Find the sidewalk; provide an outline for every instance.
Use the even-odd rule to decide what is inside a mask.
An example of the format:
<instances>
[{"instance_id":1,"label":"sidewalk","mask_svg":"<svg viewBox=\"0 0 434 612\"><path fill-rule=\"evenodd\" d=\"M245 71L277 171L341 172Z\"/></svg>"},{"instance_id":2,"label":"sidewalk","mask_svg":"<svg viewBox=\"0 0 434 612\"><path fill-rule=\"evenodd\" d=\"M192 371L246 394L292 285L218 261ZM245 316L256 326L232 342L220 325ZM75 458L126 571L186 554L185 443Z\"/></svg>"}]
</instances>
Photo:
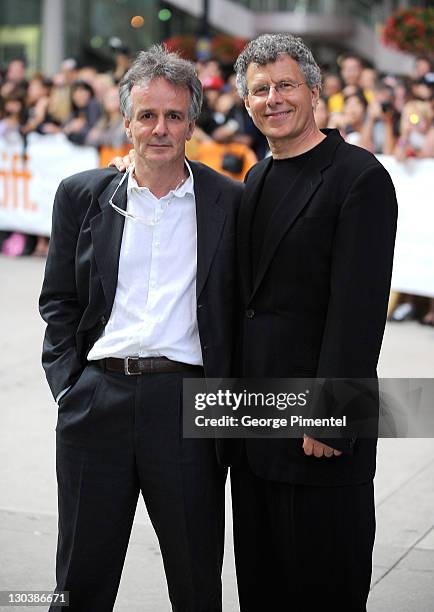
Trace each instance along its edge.
<instances>
[{"instance_id":1,"label":"sidewalk","mask_svg":"<svg viewBox=\"0 0 434 612\"><path fill-rule=\"evenodd\" d=\"M4 288L0 311L3 331L0 354L0 389L1 397L0 432L0 590L51 590L54 585L54 565L56 542L56 488L54 458L54 431L57 412L39 365L43 324L37 312L37 298L40 289L44 262L36 259L8 259L0 256L0 272ZM376 483L377 533L374 557L373 585L368 607L369 612L428 612L434 609L434 439L380 440ZM116 605L116 612L170 612L161 558L157 542L142 502L140 500ZM434 377L434 331L412 323L388 325L380 363L380 376ZM223 581L225 612L238 612L231 536L230 506L228 491L227 542ZM27 611L28 607L0 607L0 610Z\"/></svg>"}]
</instances>

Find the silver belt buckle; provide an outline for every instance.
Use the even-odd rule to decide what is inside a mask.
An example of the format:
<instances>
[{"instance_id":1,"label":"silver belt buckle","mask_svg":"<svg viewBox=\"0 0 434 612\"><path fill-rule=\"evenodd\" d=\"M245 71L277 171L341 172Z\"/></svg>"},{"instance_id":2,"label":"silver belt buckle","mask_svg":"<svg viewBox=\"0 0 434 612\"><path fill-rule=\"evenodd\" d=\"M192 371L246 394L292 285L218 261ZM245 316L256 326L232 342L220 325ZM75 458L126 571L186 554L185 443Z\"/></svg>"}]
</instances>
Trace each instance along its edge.
<instances>
[{"instance_id":1,"label":"silver belt buckle","mask_svg":"<svg viewBox=\"0 0 434 612\"><path fill-rule=\"evenodd\" d=\"M132 372L129 370L129 366L130 360L132 360L138 362L140 358L138 357L127 357L125 358L124 359L124 371L125 375L131 376L132 375L139 375L142 373L140 372Z\"/></svg>"}]
</instances>

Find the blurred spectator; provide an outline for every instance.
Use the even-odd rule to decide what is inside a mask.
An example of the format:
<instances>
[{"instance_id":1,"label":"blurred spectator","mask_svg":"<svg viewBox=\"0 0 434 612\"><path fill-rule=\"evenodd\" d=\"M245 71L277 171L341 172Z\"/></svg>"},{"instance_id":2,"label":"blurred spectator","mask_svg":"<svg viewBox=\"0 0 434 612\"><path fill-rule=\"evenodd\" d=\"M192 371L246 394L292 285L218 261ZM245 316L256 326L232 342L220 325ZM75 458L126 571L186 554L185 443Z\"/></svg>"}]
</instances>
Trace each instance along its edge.
<instances>
[{"instance_id":1,"label":"blurred spectator","mask_svg":"<svg viewBox=\"0 0 434 612\"><path fill-rule=\"evenodd\" d=\"M114 61L115 65L113 70L111 76L115 84L118 84L131 65L130 52L129 48L117 37L111 37L109 41L109 45L114 55Z\"/></svg>"},{"instance_id":2,"label":"blurred spectator","mask_svg":"<svg viewBox=\"0 0 434 612\"><path fill-rule=\"evenodd\" d=\"M92 128L87 135L85 144L98 147L107 146L117 148L121 147L129 142L125 132L123 118L120 111L119 96L119 91L117 86L112 85L107 91L104 96L102 106L102 116Z\"/></svg>"},{"instance_id":3,"label":"blurred spectator","mask_svg":"<svg viewBox=\"0 0 434 612\"><path fill-rule=\"evenodd\" d=\"M6 75L6 80L14 83L15 84L20 84L26 81L26 61L22 58L15 58L10 61L8 67Z\"/></svg>"},{"instance_id":4,"label":"blurred spectator","mask_svg":"<svg viewBox=\"0 0 434 612\"><path fill-rule=\"evenodd\" d=\"M431 106L429 102L417 100L411 100L405 104L401 118L400 135L394 151L395 156L397 160L402 161L410 157L434 157L434 127L432 123L433 115Z\"/></svg>"},{"instance_id":5,"label":"blurred spectator","mask_svg":"<svg viewBox=\"0 0 434 612\"><path fill-rule=\"evenodd\" d=\"M361 59L358 55L347 54L341 62L341 76L344 83L344 88L349 85L360 87L360 79L362 72L363 68L363 64Z\"/></svg>"},{"instance_id":6,"label":"blurred spectator","mask_svg":"<svg viewBox=\"0 0 434 612\"><path fill-rule=\"evenodd\" d=\"M83 81L89 84L93 89L94 85L94 81L98 74L97 70L93 67L89 66L84 66L77 71L78 72L76 81Z\"/></svg>"},{"instance_id":7,"label":"blurred spectator","mask_svg":"<svg viewBox=\"0 0 434 612\"><path fill-rule=\"evenodd\" d=\"M202 111L197 123L195 135L199 142L204 142L210 139L220 143L240 143L250 147L258 158L263 158L268 148L268 144L265 138L254 125L245 108L244 102L237 93L234 74L230 76L225 84L221 76L204 76L202 72L202 82L204 90L204 101ZM214 62L208 62L206 66L211 65L212 72L214 72Z\"/></svg>"},{"instance_id":8,"label":"blurred spectator","mask_svg":"<svg viewBox=\"0 0 434 612\"><path fill-rule=\"evenodd\" d=\"M71 86L77 79L77 62L72 58L67 58L61 63L60 72L54 75L53 80L53 86L50 97L49 104L49 113L53 120L52 125L44 127L44 132L49 133L57 131L59 126L66 122L71 113Z\"/></svg>"},{"instance_id":9,"label":"blurred spectator","mask_svg":"<svg viewBox=\"0 0 434 612\"><path fill-rule=\"evenodd\" d=\"M201 113L196 123L197 128L196 135L200 140L204 140L208 135L211 139L211 136L214 131L224 120L221 113L216 110L216 105L224 85L223 79L219 76L201 76L204 96L203 97L203 103Z\"/></svg>"},{"instance_id":10,"label":"blurred spectator","mask_svg":"<svg viewBox=\"0 0 434 612\"><path fill-rule=\"evenodd\" d=\"M25 100L20 92L10 94L3 100L2 117L0 121L0 137L6 139L13 134L18 136L21 128L25 124L26 117Z\"/></svg>"},{"instance_id":11,"label":"blurred spectator","mask_svg":"<svg viewBox=\"0 0 434 612\"><path fill-rule=\"evenodd\" d=\"M362 90L356 88L353 93L345 97L343 112L339 115L332 117L329 123L330 126L339 128L343 138L351 144L355 144L361 146L362 131L366 117L366 113L368 104Z\"/></svg>"},{"instance_id":12,"label":"blurred spectator","mask_svg":"<svg viewBox=\"0 0 434 612\"><path fill-rule=\"evenodd\" d=\"M250 146L252 143L252 137L247 132L247 124L250 119L245 108L244 103L238 95L235 83L235 75L229 78L225 88L225 92L220 95L215 104L215 110L218 117L219 126L212 132L212 138L218 142L241 142Z\"/></svg>"},{"instance_id":13,"label":"blurred spectator","mask_svg":"<svg viewBox=\"0 0 434 612\"><path fill-rule=\"evenodd\" d=\"M344 99L354 94L358 94L361 89L368 104L373 100L374 96L373 90L379 73L373 68L364 66L362 59L358 56L353 54L348 54L341 62L341 76L344 83L342 91Z\"/></svg>"},{"instance_id":14,"label":"blurred spectator","mask_svg":"<svg viewBox=\"0 0 434 612\"><path fill-rule=\"evenodd\" d=\"M199 78L202 83L208 78L217 77L221 79L223 78L222 70L219 64L216 60L212 59L204 62L197 62L196 67Z\"/></svg>"},{"instance_id":15,"label":"blurred spectator","mask_svg":"<svg viewBox=\"0 0 434 612\"><path fill-rule=\"evenodd\" d=\"M55 75L53 81L53 85L49 99L48 108L48 112L52 119L51 124L44 125L43 132L46 133L50 133L58 131L59 126L66 122L71 113L71 96L70 87L61 83L60 79L56 78L60 75Z\"/></svg>"},{"instance_id":16,"label":"blurred spectator","mask_svg":"<svg viewBox=\"0 0 434 612\"><path fill-rule=\"evenodd\" d=\"M361 92L363 93L363 92L358 85L347 85L343 88L342 92L344 99L344 106L345 104L345 99L352 95L357 94Z\"/></svg>"},{"instance_id":17,"label":"blurred spectator","mask_svg":"<svg viewBox=\"0 0 434 612\"><path fill-rule=\"evenodd\" d=\"M343 114L344 123L343 128L344 136L345 140L351 144L355 144L360 146L362 131L364 125L368 103L363 93L359 90L345 98Z\"/></svg>"},{"instance_id":18,"label":"blurred spectator","mask_svg":"<svg viewBox=\"0 0 434 612\"><path fill-rule=\"evenodd\" d=\"M41 74L36 74L31 78L28 86L26 99L27 109L27 120L21 129L21 132L24 136L33 131L44 133L44 124L54 121L50 116L48 110L50 95L53 84L51 80L46 78Z\"/></svg>"},{"instance_id":19,"label":"blurred spectator","mask_svg":"<svg viewBox=\"0 0 434 612\"><path fill-rule=\"evenodd\" d=\"M387 77L383 79L384 84L388 84L393 88L394 94L394 107L397 112L401 114L405 104L410 100L411 96L411 82L409 78L394 78L396 77L390 78Z\"/></svg>"},{"instance_id":20,"label":"blurred spectator","mask_svg":"<svg viewBox=\"0 0 434 612\"><path fill-rule=\"evenodd\" d=\"M62 84L71 85L75 81L76 81L78 77L77 72L77 61L73 58L67 58L63 60L60 66L60 71Z\"/></svg>"},{"instance_id":21,"label":"blurred spectator","mask_svg":"<svg viewBox=\"0 0 434 612\"><path fill-rule=\"evenodd\" d=\"M396 110L394 104L395 100L394 89L386 84L382 81L378 81L375 85L373 93L373 99L368 107L366 120L362 130L360 145L375 154L384 154L389 155L393 153L397 137L399 136L399 125L400 115Z\"/></svg>"},{"instance_id":22,"label":"blurred spectator","mask_svg":"<svg viewBox=\"0 0 434 612\"><path fill-rule=\"evenodd\" d=\"M342 93L342 81L339 76L329 73L324 76L322 92L323 96L327 99L328 109L330 113L338 113L342 112L344 104L344 97Z\"/></svg>"},{"instance_id":23,"label":"blurred spectator","mask_svg":"<svg viewBox=\"0 0 434 612\"><path fill-rule=\"evenodd\" d=\"M328 107L326 97L320 96L318 100L317 105L314 111L315 120L317 125L319 129L323 129L328 127L329 119L330 115Z\"/></svg>"},{"instance_id":24,"label":"blurred spectator","mask_svg":"<svg viewBox=\"0 0 434 612\"><path fill-rule=\"evenodd\" d=\"M88 133L98 120L101 114L101 108L95 98L93 89L91 85L85 81L79 81L74 82L71 88L71 99L72 111L69 118L63 127L63 131L67 136L70 141L76 144L84 144Z\"/></svg>"},{"instance_id":25,"label":"blurred spectator","mask_svg":"<svg viewBox=\"0 0 434 612\"><path fill-rule=\"evenodd\" d=\"M0 138L6 141L11 140L19 141L20 131L26 120L26 115L25 100L22 90L16 90L3 99L2 119L0 121ZM37 241L35 236L27 235L21 232L16 232L0 231L0 242L1 252L6 255L14 256L27 255L33 252ZM23 144L23 155L24 153L24 142Z\"/></svg>"},{"instance_id":26,"label":"blurred spectator","mask_svg":"<svg viewBox=\"0 0 434 612\"><path fill-rule=\"evenodd\" d=\"M426 75L417 80L413 82L411 87L412 97L418 100L427 101L431 101L433 96L434 80L434 73L427 73Z\"/></svg>"},{"instance_id":27,"label":"blurred spectator","mask_svg":"<svg viewBox=\"0 0 434 612\"><path fill-rule=\"evenodd\" d=\"M268 142L261 132L257 129L252 120L248 114L243 101L239 96L236 88L235 75L233 74L227 79L226 92L222 94L216 105L216 110L221 112L225 117L224 123L213 132L212 138L219 142L237 142L242 143L250 147L255 153L258 159L262 159L268 149Z\"/></svg>"},{"instance_id":28,"label":"blurred spectator","mask_svg":"<svg viewBox=\"0 0 434 612\"><path fill-rule=\"evenodd\" d=\"M114 80L110 74L100 73L95 76L92 85L95 93L95 97L98 102L102 104L106 93L112 88L114 84Z\"/></svg>"},{"instance_id":29,"label":"blurred spectator","mask_svg":"<svg viewBox=\"0 0 434 612\"><path fill-rule=\"evenodd\" d=\"M370 67L366 67L362 70L359 81L359 86L363 91L364 95L366 99L369 104L373 101L374 97L374 91L378 78L378 73L376 69Z\"/></svg>"},{"instance_id":30,"label":"blurred spectator","mask_svg":"<svg viewBox=\"0 0 434 612\"><path fill-rule=\"evenodd\" d=\"M433 67L429 58L421 55L416 57L415 61L413 79L418 80L424 77L428 73L432 72Z\"/></svg>"}]
</instances>

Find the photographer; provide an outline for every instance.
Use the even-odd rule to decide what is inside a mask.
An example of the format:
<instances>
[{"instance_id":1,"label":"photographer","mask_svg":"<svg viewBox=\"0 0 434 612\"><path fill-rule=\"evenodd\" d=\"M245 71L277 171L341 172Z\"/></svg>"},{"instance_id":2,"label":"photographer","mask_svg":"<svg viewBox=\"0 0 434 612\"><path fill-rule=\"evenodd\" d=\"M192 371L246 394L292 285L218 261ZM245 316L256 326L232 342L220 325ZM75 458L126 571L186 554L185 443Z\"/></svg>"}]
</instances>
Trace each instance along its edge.
<instances>
[{"instance_id":1,"label":"photographer","mask_svg":"<svg viewBox=\"0 0 434 612\"><path fill-rule=\"evenodd\" d=\"M374 89L374 100L368 105L366 120L361 133L360 145L375 154L380 154L391 155L394 149L397 137L399 136L399 114L394 107L394 93L393 88L380 81L378 81Z\"/></svg>"}]
</instances>

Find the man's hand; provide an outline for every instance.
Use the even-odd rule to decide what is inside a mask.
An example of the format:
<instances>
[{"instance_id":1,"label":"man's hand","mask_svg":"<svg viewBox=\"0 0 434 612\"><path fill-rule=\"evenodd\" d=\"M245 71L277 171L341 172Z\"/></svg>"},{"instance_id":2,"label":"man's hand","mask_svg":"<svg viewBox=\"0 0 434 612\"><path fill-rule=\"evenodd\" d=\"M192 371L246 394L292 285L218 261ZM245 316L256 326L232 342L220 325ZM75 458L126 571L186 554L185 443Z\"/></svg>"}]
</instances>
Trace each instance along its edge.
<instances>
[{"instance_id":1,"label":"man's hand","mask_svg":"<svg viewBox=\"0 0 434 612\"><path fill-rule=\"evenodd\" d=\"M124 172L134 161L134 149L131 149L128 154L123 157L117 156L110 161L108 165L110 167L116 167L119 171Z\"/></svg>"},{"instance_id":2,"label":"man's hand","mask_svg":"<svg viewBox=\"0 0 434 612\"><path fill-rule=\"evenodd\" d=\"M85 126L86 125L86 121L85 119L81 117L76 117L78 118L73 119L65 126L63 130L65 134L69 134L81 131Z\"/></svg>"},{"instance_id":3,"label":"man's hand","mask_svg":"<svg viewBox=\"0 0 434 612\"><path fill-rule=\"evenodd\" d=\"M318 458L323 457L323 456L328 458L334 456L341 456L342 452L332 448L312 438L305 435L303 443L303 449L306 455L310 456L313 455Z\"/></svg>"},{"instance_id":4,"label":"man's hand","mask_svg":"<svg viewBox=\"0 0 434 612\"><path fill-rule=\"evenodd\" d=\"M374 100L368 105L367 114L367 118L373 122L378 119L381 119L383 113L381 105L378 101Z\"/></svg>"}]
</instances>

